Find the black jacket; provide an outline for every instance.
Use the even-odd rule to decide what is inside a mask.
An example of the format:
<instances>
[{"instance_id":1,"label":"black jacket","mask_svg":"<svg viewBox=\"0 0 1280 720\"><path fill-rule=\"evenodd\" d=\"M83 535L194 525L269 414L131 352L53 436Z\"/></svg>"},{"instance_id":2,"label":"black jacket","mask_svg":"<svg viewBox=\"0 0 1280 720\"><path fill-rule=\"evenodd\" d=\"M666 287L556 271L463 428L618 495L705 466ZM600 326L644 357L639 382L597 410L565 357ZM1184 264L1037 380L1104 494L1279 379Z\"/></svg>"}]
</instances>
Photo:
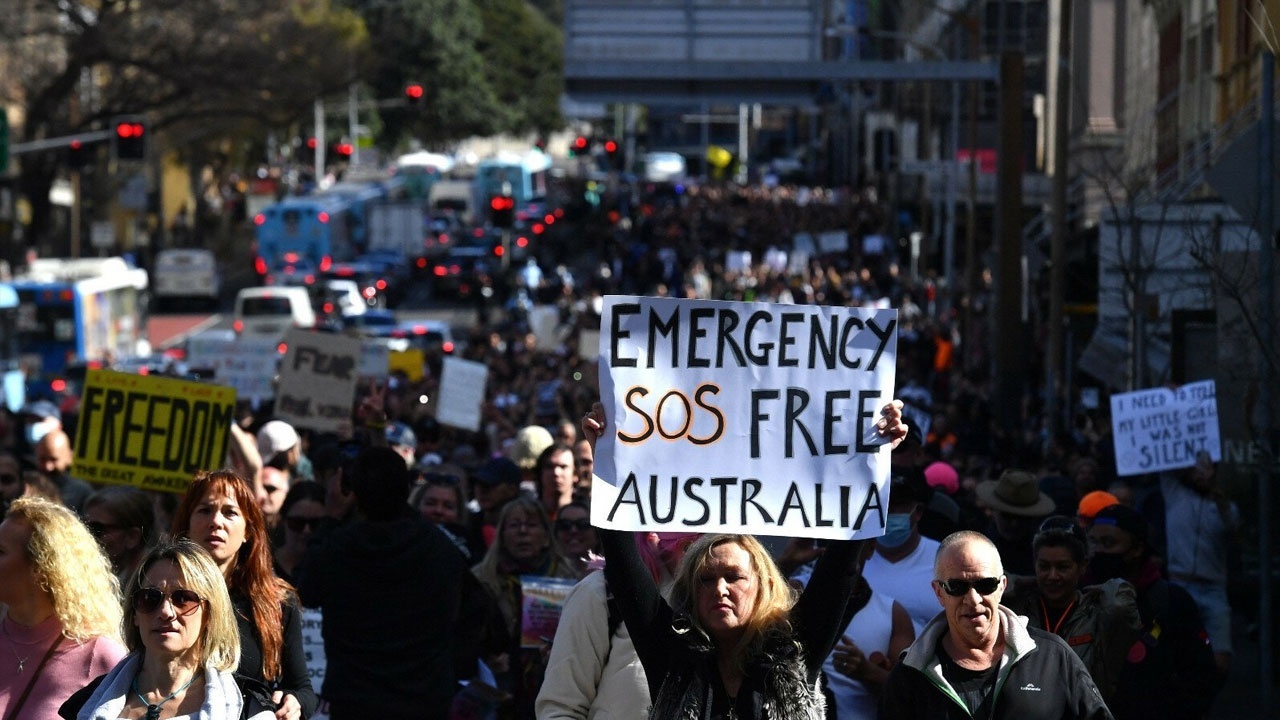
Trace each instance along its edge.
<instances>
[{"instance_id":1,"label":"black jacket","mask_svg":"<svg viewBox=\"0 0 1280 720\"><path fill-rule=\"evenodd\" d=\"M431 523L407 511L403 518L387 521L354 520L314 540L298 574L298 588L303 606L321 608L327 667L321 693L334 709L358 707L363 717L396 718L443 717L456 690L455 643L463 584L469 569L454 544Z\"/></svg>"},{"instance_id":2,"label":"black jacket","mask_svg":"<svg viewBox=\"0 0 1280 720\"><path fill-rule=\"evenodd\" d=\"M1062 639L1050 633L1025 626L1025 619L1000 605L1006 648L994 691L991 720L1112 720L1112 716L1082 662ZM970 720L970 712L944 678L936 654L941 638L949 630L945 614L939 614L929 623L891 671L883 691L879 716L881 720Z\"/></svg>"}]
</instances>

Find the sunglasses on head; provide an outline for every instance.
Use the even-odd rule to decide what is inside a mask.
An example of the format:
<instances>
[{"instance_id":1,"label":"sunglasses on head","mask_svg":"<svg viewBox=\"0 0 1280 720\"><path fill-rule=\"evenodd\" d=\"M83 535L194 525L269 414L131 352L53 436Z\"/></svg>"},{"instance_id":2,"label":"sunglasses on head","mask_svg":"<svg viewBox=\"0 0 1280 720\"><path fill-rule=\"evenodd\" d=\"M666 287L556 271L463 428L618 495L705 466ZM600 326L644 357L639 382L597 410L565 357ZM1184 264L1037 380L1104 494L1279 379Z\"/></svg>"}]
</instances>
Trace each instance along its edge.
<instances>
[{"instance_id":1,"label":"sunglasses on head","mask_svg":"<svg viewBox=\"0 0 1280 720\"><path fill-rule=\"evenodd\" d=\"M173 590L167 595L157 588L141 588L133 595L133 607L137 612L146 613L152 613L158 610L164 603L167 598L177 614L181 616L191 615L204 601L198 594L191 590L183 588Z\"/></svg>"},{"instance_id":2,"label":"sunglasses on head","mask_svg":"<svg viewBox=\"0 0 1280 720\"><path fill-rule=\"evenodd\" d=\"M565 519L557 519L554 524L556 531L561 532L566 532L572 530L576 530L580 532L584 532L590 530L592 526L588 519L583 518L575 520Z\"/></svg>"},{"instance_id":3,"label":"sunglasses on head","mask_svg":"<svg viewBox=\"0 0 1280 720\"><path fill-rule=\"evenodd\" d=\"M285 522L288 529L294 532L302 532L308 528L315 530L319 528L323 518L315 517L304 517L298 516L296 517L286 517Z\"/></svg>"},{"instance_id":4,"label":"sunglasses on head","mask_svg":"<svg viewBox=\"0 0 1280 720\"><path fill-rule=\"evenodd\" d=\"M965 595L972 589L976 590L981 596L987 596L998 590L1000 583L1001 577L986 577L971 581L959 579L938 580L936 581L946 594L953 597L960 597Z\"/></svg>"}]
</instances>

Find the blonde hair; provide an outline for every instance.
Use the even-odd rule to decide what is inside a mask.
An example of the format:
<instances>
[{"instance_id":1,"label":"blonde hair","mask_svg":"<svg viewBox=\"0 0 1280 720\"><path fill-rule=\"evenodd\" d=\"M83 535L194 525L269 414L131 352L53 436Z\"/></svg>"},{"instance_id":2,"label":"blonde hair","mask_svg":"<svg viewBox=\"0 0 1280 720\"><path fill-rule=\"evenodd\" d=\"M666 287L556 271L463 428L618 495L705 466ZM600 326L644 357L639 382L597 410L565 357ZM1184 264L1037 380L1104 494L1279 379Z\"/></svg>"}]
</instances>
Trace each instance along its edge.
<instances>
[{"instance_id":1,"label":"blonde hair","mask_svg":"<svg viewBox=\"0 0 1280 720\"><path fill-rule=\"evenodd\" d=\"M751 615L745 619L744 633L733 652L740 666L748 655L750 649L762 643L768 633L775 631L789 632L791 628L789 615L797 599L796 591L787 583L766 549L752 535L736 534L703 535L692 543L684 555L672 588L671 603L676 615L686 615L694 627L705 635L709 635L698 617L696 609L696 595L699 585L699 576L707 564L714 549L724 544L736 544L748 554L752 567L758 578L757 593Z\"/></svg>"},{"instance_id":2,"label":"blonde hair","mask_svg":"<svg viewBox=\"0 0 1280 720\"><path fill-rule=\"evenodd\" d=\"M143 649L140 631L134 621L135 610L131 600L143 585L149 569L161 561L173 562L178 568L186 587L202 597L204 614L198 640L201 666L210 665L220 671L232 672L237 668L240 655L240 637L234 611L223 576L217 565L203 548L190 540L182 539L155 546L143 558L136 573L129 582L127 596L130 600L123 624L126 645L132 653Z\"/></svg>"},{"instance_id":3,"label":"blonde hair","mask_svg":"<svg viewBox=\"0 0 1280 720\"><path fill-rule=\"evenodd\" d=\"M63 635L70 640L83 642L100 636L118 641L122 614L119 585L108 559L97 542L76 515L64 506L37 497L21 497L11 504L5 519L22 521L30 527L30 535L25 548L39 587L50 595Z\"/></svg>"}]
</instances>

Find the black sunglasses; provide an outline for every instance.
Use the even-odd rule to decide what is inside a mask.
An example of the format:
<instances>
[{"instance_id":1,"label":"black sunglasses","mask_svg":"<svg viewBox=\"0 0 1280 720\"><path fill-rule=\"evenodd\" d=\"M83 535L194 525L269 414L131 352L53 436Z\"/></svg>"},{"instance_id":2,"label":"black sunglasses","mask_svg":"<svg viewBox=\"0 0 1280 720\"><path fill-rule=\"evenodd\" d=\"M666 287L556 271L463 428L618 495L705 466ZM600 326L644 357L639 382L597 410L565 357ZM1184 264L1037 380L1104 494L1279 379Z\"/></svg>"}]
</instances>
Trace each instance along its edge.
<instances>
[{"instance_id":1,"label":"black sunglasses","mask_svg":"<svg viewBox=\"0 0 1280 720\"><path fill-rule=\"evenodd\" d=\"M308 528L314 530L319 528L323 519L319 517L304 517L299 516L295 517L285 517L286 527L293 532L302 532Z\"/></svg>"},{"instance_id":2,"label":"black sunglasses","mask_svg":"<svg viewBox=\"0 0 1280 720\"><path fill-rule=\"evenodd\" d=\"M948 596L959 597L966 595L972 589L976 590L982 596L988 596L997 590L1000 584L1001 577L987 577L970 581L959 579L940 580L936 581Z\"/></svg>"},{"instance_id":3,"label":"black sunglasses","mask_svg":"<svg viewBox=\"0 0 1280 720\"><path fill-rule=\"evenodd\" d=\"M576 530L580 532L585 532L591 529L591 524L589 520L584 518L575 520L565 519L557 519L554 524L556 532L565 532L571 530Z\"/></svg>"},{"instance_id":4,"label":"black sunglasses","mask_svg":"<svg viewBox=\"0 0 1280 720\"><path fill-rule=\"evenodd\" d=\"M158 610L164 603L167 598L177 614L181 616L191 615L203 603L203 599L192 590L181 588L172 591L167 595L157 588L141 588L133 595L133 606L136 611L142 613L152 613Z\"/></svg>"},{"instance_id":5,"label":"black sunglasses","mask_svg":"<svg viewBox=\"0 0 1280 720\"><path fill-rule=\"evenodd\" d=\"M103 523L95 521L87 521L84 524L92 536L96 538L101 538L108 532L122 528L123 526L119 525Z\"/></svg>"}]
</instances>

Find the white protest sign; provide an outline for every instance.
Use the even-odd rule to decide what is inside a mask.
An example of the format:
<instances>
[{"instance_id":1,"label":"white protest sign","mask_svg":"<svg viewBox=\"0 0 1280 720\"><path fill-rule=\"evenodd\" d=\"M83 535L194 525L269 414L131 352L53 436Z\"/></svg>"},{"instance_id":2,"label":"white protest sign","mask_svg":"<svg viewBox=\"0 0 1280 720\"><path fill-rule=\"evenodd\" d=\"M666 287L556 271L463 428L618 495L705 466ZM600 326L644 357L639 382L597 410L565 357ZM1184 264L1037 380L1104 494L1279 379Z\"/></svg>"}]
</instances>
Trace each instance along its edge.
<instances>
[{"instance_id":1,"label":"white protest sign","mask_svg":"<svg viewBox=\"0 0 1280 720\"><path fill-rule=\"evenodd\" d=\"M238 398L264 400L272 398L275 392L274 379L277 372L279 358L277 341L258 339L238 339L195 336L187 340L186 353L186 362L189 367L213 370L214 376L220 384L234 388Z\"/></svg>"},{"instance_id":2,"label":"white protest sign","mask_svg":"<svg viewBox=\"0 0 1280 720\"><path fill-rule=\"evenodd\" d=\"M360 378L375 378L380 381L388 375L390 366L390 349L386 344L379 342L366 342L362 343L360 350L360 358L357 373Z\"/></svg>"},{"instance_id":3,"label":"white protest sign","mask_svg":"<svg viewBox=\"0 0 1280 720\"><path fill-rule=\"evenodd\" d=\"M540 305L532 308L528 318L530 329L535 334L536 348L543 351L554 351L560 346L561 342L558 332L559 320L559 308L553 305Z\"/></svg>"},{"instance_id":4,"label":"white protest sign","mask_svg":"<svg viewBox=\"0 0 1280 720\"><path fill-rule=\"evenodd\" d=\"M1221 460L1221 446L1216 404L1216 387L1214 381L1208 380L1183 385L1175 389L1153 388L1110 396L1117 475L1123 476L1135 475L1194 466L1198 452L1207 452L1214 463Z\"/></svg>"},{"instance_id":5,"label":"white protest sign","mask_svg":"<svg viewBox=\"0 0 1280 720\"><path fill-rule=\"evenodd\" d=\"M818 245L822 253L848 252L849 244L848 232L843 230L837 231L829 231L823 232L818 235Z\"/></svg>"},{"instance_id":6,"label":"white protest sign","mask_svg":"<svg viewBox=\"0 0 1280 720\"><path fill-rule=\"evenodd\" d=\"M313 688L318 694L322 689L327 664L322 635L322 613L319 609L301 608L302 642L308 675ZM328 720L327 703L322 702L320 708L310 716L314 720Z\"/></svg>"},{"instance_id":7,"label":"white protest sign","mask_svg":"<svg viewBox=\"0 0 1280 720\"><path fill-rule=\"evenodd\" d=\"M481 407L484 400L488 369L484 363L449 357L444 357L441 380L437 399L436 418L440 423L468 430L479 431L481 427Z\"/></svg>"},{"instance_id":8,"label":"white protest sign","mask_svg":"<svg viewBox=\"0 0 1280 720\"><path fill-rule=\"evenodd\" d=\"M359 339L334 334L292 329L285 336L287 350L280 369L280 379L275 415L299 428L307 428L321 432L332 432L344 437L350 436L352 429L351 417L362 345Z\"/></svg>"},{"instance_id":9,"label":"white protest sign","mask_svg":"<svg viewBox=\"0 0 1280 720\"><path fill-rule=\"evenodd\" d=\"M607 428L598 444L592 494L592 522L596 526L624 530L690 530L839 539L883 535L890 456L875 431L881 408L893 398L898 318L893 310L608 296L602 314L599 368Z\"/></svg>"}]
</instances>

